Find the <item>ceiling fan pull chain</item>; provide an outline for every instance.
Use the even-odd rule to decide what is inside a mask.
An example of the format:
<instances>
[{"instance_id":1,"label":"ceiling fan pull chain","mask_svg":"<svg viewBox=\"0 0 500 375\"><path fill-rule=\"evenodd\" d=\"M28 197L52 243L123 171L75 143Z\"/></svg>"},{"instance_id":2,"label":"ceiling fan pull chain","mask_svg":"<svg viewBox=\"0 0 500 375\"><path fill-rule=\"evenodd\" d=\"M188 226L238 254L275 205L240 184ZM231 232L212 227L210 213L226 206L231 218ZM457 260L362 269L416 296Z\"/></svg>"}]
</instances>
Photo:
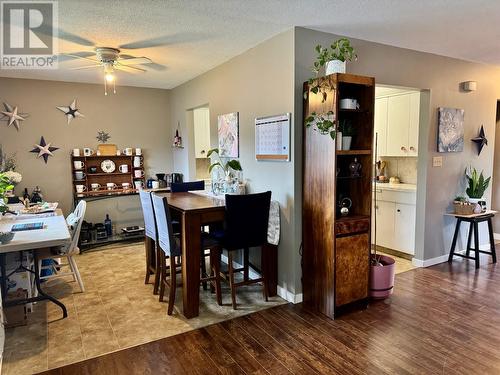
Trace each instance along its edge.
<instances>
[{"instance_id":1,"label":"ceiling fan pull chain","mask_svg":"<svg viewBox=\"0 0 500 375\"><path fill-rule=\"evenodd\" d=\"M104 88L105 89L104 92L106 97L108 95L107 90L107 81L105 77L104 79Z\"/></svg>"}]
</instances>

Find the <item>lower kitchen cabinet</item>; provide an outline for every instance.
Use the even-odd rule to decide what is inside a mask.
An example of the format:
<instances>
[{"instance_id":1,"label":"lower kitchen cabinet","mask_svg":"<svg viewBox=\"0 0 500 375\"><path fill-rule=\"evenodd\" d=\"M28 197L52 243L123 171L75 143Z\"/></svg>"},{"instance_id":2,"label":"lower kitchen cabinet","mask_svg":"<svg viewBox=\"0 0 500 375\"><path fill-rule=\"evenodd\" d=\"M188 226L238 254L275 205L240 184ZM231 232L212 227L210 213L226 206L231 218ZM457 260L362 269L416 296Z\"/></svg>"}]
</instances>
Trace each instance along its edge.
<instances>
[{"instance_id":1,"label":"lower kitchen cabinet","mask_svg":"<svg viewBox=\"0 0 500 375\"><path fill-rule=\"evenodd\" d=\"M384 200L378 199L372 210L372 220L373 224L372 237L372 243L375 243L375 224L376 226L376 245L413 255L415 250L415 232L416 206L414 203L416 192L404 193L395 193L384 191L382 195Z\"/></svg>"}]
</instances>

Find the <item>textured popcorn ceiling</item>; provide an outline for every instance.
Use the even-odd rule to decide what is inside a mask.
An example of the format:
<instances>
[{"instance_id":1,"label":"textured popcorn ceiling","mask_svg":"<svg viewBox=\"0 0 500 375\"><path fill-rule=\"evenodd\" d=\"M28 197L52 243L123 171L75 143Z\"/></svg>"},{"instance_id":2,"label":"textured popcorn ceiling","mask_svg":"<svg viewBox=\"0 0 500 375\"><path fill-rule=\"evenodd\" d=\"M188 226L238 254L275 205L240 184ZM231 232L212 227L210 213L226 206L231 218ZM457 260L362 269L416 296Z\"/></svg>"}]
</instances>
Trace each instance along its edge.
<instances>
[{"instance_id":1,"label":"textured popcorn ceiling","mask_svg":"<svg viewBox=\"0 0 500 375\"><path fill-rule=\"evenodd\" d=\"M203 73L271 37L294 26L301 26L402 47L480 62L500 64L500 49L497 44L500 37L500 1L488 0L317 0L165 0L59 0L59 26L64 31L81 37L97 46L120 46L137 47L141 41L149 40L150 48L123 49L124 53L137 56L146 56L165 67L155 66L143 74L118 74L118 85L172 88ZM64 61L56 71L14 71L0 70L0 76L33 78L102 83L102 72L98 70L71 71L67 68L86 65L85 61ZM94 47L61 40L58 47L61 52L91 51Z\"/></svg>"}]
</instances>

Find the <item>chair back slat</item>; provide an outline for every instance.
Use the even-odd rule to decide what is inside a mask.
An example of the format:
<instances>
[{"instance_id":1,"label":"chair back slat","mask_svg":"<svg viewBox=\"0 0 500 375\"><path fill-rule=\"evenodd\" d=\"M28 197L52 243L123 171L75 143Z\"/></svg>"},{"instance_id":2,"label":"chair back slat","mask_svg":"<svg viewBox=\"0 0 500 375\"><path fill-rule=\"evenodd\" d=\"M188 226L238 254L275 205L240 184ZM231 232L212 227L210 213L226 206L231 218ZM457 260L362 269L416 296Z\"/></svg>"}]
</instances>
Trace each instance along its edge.
<instances>
[{"instance_id":1,"label":"chair back slat","mask_svg":"<svg viewBox=\"0 0 500 375\"><path fill-rule=\"evenodd\" d=\"M173 231L169 208L167 202L167 198L155 194L151 194L157 227L158 245L167 256L181 256L180 248L175 239Z\"/></svg>"},{"instance_id":2,"label":"chair back slat","mask_svg":"<svg viewBox=\"0 0 500 375\"><path fill-rule=\"evenodd\" d=\"M86 210L86 201L81 200L76 207L72 214L68 215L67 220L66 218L67 224L71 226L71 239L70 243L63 248L63 251L67 253L73 253L77 248L80 235L81 229L83 223Z\"/></svg>"},{"instance_id":3,"label":"chair back slat","mask_svg":"<svg viewBox=\"0 0 500 375\"><path fill-rule=\"evenodd\" d=\"M271 193L269 190L268 192L244 195L226 195L225 235L224 242L224 247L228 249L237 249L261 246L267 242L267 238Z\"/></svg>"},{"instance_id":4,"label":"chair back slat","mask_svg":"<svg viewBox=\"0 0 500 375\"><path fill-rule=\"evenodd\" d=\"M144 219L145 229L145 235L150 238L156 241L157 234L156 233L156 223L152 201L151 193L147 191L141 189L139 192L142 209Z\"/></svg>"},{"instance_id":5,"label":"chair back slat","mask_svg":"<svg viewBox=\"0 0 500 375\"><path fill-rule=\"evenodd\" d=\"M185 192L201 190L205 190L205 183L204 179L199 181L188 182L178 183L172 183L170 187L172 193L181 192Z\"/></svg>"}]
</instances>

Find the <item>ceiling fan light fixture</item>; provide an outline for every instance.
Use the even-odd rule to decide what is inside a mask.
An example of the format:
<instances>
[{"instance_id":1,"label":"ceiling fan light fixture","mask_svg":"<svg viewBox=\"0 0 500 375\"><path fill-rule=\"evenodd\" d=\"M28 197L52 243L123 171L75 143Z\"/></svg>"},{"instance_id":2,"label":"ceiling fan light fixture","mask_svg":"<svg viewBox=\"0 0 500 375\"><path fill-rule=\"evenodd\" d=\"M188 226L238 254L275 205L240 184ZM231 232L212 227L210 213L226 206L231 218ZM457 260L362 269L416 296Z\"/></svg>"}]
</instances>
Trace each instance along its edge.
<instances>
[{"instance_id":1,"label":"ceiling fan light fixture","mask_svg":"<svg viewBox=\"0 0 500 375\"><path fill-rule=\"evenodd\" d=\"M109 83L110 83L114 82L115 78L114 74L112 73L106 73L105 76L106 81Z\"/></svg>"}]
</instances>

